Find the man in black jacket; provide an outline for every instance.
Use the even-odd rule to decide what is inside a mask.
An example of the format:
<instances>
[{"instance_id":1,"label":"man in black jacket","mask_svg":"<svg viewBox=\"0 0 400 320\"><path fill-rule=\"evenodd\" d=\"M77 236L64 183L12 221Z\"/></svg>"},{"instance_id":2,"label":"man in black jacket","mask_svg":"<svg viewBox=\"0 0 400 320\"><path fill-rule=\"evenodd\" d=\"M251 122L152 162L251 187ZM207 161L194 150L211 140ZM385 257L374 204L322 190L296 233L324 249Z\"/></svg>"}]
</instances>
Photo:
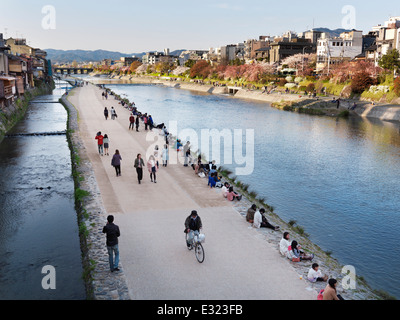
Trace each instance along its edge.
<instances>
[{"instance_id":1,"label":"man in black jacket","mask_svg":"<svg viewBox=\"0 0 400 320\"><path fill-rule=\"evenodd\" d=\"M192 243L195 234L199 236L199 231L202 227L202 223L201 219L198 215L196 210L193 210L190 215L186 218L185 223L185 231L188 235L187 242L187 246L190 247Z\"/></svg>"},{"instance_id":2,"label":"man in black jacket","mask_svg":"<svg viewBox=\"0 0 400 320\"><path fill-rule=\"evenodd\" d=\"M113 223L114 221L114 216L110 215L107 218L107 225L103 227L103 233L106 233L106 242L109 259L110 268L111 272L120 270L118 268L119 258L118 237L120 236L120 231L118 226Z\"/></svg>"}]
</instances>

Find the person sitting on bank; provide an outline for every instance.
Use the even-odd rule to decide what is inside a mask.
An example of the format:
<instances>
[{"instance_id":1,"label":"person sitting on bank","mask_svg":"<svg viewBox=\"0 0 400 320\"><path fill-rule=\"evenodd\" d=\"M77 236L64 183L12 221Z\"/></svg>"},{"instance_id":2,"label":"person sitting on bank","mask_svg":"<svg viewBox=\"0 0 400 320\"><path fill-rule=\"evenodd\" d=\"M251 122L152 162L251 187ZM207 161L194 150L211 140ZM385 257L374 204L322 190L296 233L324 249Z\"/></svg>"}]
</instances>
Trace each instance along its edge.
<instances>
[{"instance_id":1,"label":"person sitting on bank","mask_svg":"<svg viewBox=\"0 0 400 320\"><path fill-rule=\"evenodd\" d=\"M214 177L215 183L215 187L220 188L222 188L223 184L222 186L222 176L219 176L217 171L216 173L215 171Z\"/></svg>"},{"instance_id":2,"label":"person sitting on bank","mask_svg":"<svg viewBox=\"0 0 400 320\"><path fill-rule=\"evenodd\" d=\"M303 251L301 249L300 251L301 247L297 242L298 241L293 240L290 247L288 248L289 252L288 259L289 257L292 261L296 261L311 260L314 258L314 254L308 255Z\"/></svg>"},{"instance_id":3,"label":"person sitting on bank","mask_svg":"<svg viewBox=\"0 0 400 320\"><path fill-rule=\"evenodd\" d=\"M262 208L260 210L255 212L254 216L253 227L258 228L269 228L274 230L278 230L279 228L279 226L274 226L270 224L265 216L265 210L266 209Z\"/></svg>"},{"instance_id":4,"label":"person sitting on bank","mask_svg":"<svg viewBox=\"0 0 400 320\"><path fill-rule=\"evenodd\" d=\"M318 264L317 263L313 263L311 268L309 270L307 278L309 281L313 283L318 282L326 282L328 278L327 274L323 276Z\"/></svg>"},{"instance_id":5,"label":"person sitting on bank","mask_svg":"<svg viewBox=\"0 0 400 320\"><path fill-rule=\"evenodd\" d=\"M254 222L254 218L257 208L258 207L254 204L252 204L252 205L247 211L246 217L246 221L250 222L248 223L252 223Z\"/></svg>"},{"instance_id":6,"label":"person sitting on bank","mask_svg":"<svg viewBox=\"0 0 400 320\"><path fill-rule=\"evenodd\" d=\"M240 201L242 197L242 195L237 194L239 193L234 192L233 188L234 187L230 186L228 191L227 198L230 201L232 201L236 199L236 200Z\"/></svg>"},{"instance_id":7,"label":"person sitting on bank","mask_svg":"<svg viewBox=\"0 0 400 320\"><path fill-rule=\"evenodd\" d=\"M227 195L229 191L229 183L227 182L226 181L222 187L221 192L224 197L227 198Z\"/></svg>"},{"instance_id":8,"label":"person sitting on bank","mask_svg":"<svg viewBox=\"0 0 400 320\"><path fill-rule=\"evenodd\" d=\"M337 287L337 280L332 278L328 280L328 283L323 293L323 300L344 300L341 296L337 294L336 285Z\"/></svg>"},{"instance_id":9,"label":"person sitting on bank","mask_svg":"<svg viewBox=\"0 0 400 320\"><path fill-rule=\"evenodd\" d=\"M208 182L208 187L209 185L211 189L212 188L215 187L216 183L214 178L215 174L216 173L213 173L209 175Z\"/></svg>"},{"instance_id":10,"label":"person sitting on bank","mask_svg":"<svg viewBox=\"0 0 400 320\"><path fill-rule=\"evenodd\" d=\"M197 160L197 162L192 166L194 166L195 174L197 174L201 172L203 172L199 170L202 169L202 164L201 155L198 155Z\"/></svg>"},{"instance_id":11,"label":"person sitting on bank","mask_svg":"<svg viewBox=\"0 0 400 320\"><path fill-rule=\"evenodd\" d=\"M289 253L289 251L288 249L291 244L289 239L290 235L289 232L284 232L283 235L282 239L280 241L279 246L279 250L282 256L288 257Z\"/></svg>"}]
</instances>

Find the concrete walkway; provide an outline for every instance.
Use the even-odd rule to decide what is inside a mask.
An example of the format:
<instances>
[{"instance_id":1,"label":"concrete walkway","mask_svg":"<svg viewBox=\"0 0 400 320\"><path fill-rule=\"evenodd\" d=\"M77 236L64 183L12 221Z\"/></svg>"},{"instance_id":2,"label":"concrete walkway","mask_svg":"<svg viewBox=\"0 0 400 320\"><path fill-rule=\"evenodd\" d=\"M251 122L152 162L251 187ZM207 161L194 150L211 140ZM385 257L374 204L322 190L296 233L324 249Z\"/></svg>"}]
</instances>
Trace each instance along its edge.
<instances>
[{"instance_id":1,"label":"concrete walkway","mask_svg":"<svg viewBox=\"0 0 400 320\"><path fill-rule=\"evenodd\" d=\"M112 97L104 101L101 95L102 91L94 85L88 85L74 90L67 98L79 111L79 131L93 168L107 214L113 214L121 231L120 244L121 266L127 280L131 298L140 300L211 299L231 300L304 299L316 299L316 292L308 290L306 281L301 279L288 260L280 256L276 249L279 243L271 244L264 240L222 196L217 189L210 190L205 179L198 178L190 167L184 167L180 164L161 167L157 175L157 184L151 183L148 172L144 169L144 178L142 184L138 185L135 170L133 166L137 153L145 154L151 142L146 141L146 134L142 123L139 132L128 130L129 122L129 111L124 108ZM197 210L202 219L206 237L204 263L198 263L193 252L187 250L183 231L185 219L193 208ZM98 130L110 137L110 156L99 156L97 149L97 142L94 138ZM111 157L118 148L122 157L122 176L116 177L115 171L111 164ZM117 120L104 120L103 111L105 106L115 108L118 115ZM176 156L176 151L170 148L170 157ZM139 111L146 112L144 105Z\"/></svg>"}]
</instances>

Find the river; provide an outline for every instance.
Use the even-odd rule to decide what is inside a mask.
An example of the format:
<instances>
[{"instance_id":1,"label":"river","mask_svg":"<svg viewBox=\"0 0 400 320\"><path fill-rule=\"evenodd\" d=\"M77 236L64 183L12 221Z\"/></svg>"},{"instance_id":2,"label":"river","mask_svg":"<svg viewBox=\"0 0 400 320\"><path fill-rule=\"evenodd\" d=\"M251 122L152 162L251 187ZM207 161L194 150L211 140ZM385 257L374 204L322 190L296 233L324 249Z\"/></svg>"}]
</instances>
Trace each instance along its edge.
<instances>
[{"instance_id":1,"label":"river","mask_svg":"<svg viewBox=\"0 0 400 320\"><path fill-rule=\"evenodd\" d=\"M41 133L62 132L66 130L67 112L58 100L65 91L66 84L60 81L51 95L39 96L32 101L24 118L9 133L0 145L0 210L0 300L79 300L86 299L85 287L82 278L82 267L77 218L77 214L74 207L74 186L69 148L65 134L57 135L26 135L33 133ZM53 283L55 287L46 288Z\"/></svg>"},{"instance_id":2,"label":"river","mask_svg":"<svg viewBox=\"0 0 400 320\"><path fill-rule=\"evenodd\" d=\"M200 135L202 129L234 130L241 129L245 138L247 129L254 129L254 169L251 174L238 176L239 180L250 185L250 190L254 190L275 208L275 212L285 221L295 220L309 235L310 240L319 245L324 251L328 251L344 265L354 265L357 275L362 276L374 289L381 289L400 299L400 268L395 267L400 263L400 254L393 237L400 233L400 133L400 124L370 119L355 118L343 119L307 115L278 110L264 103L241 100L227 96L197 93L158 85L106 84L108 88L134 102L140 111L150 113L156 123L164 123L168 126L177 120L178 131L189 128L193 129ZM239 166L234 164L225 166L233 170ZM193 150L197 149L196 141L192 141ZM185 142L186 136L179 136Z\"/></svg>"}]
</instances>

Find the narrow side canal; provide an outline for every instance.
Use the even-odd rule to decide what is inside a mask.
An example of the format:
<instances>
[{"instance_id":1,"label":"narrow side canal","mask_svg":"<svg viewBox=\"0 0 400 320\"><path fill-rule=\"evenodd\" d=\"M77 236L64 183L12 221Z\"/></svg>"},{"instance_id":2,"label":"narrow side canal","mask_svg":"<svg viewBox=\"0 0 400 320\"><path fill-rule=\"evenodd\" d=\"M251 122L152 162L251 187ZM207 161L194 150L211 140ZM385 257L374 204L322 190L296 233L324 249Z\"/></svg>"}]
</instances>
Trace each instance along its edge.
<instances>
[{"instance_id":1,"label":"narrow side canal","mask_svg":"<svg viewBox=\"0 0 400 320\"><path fill-rule=\"evenodd\" d=\"M74 206L74 183L71 174L71 159L66 135L67 113L58 100L65 91L66 83L59 82L51 95L41 96L32 101L23 120L18 123L5 138L0 145L0 299L39 300L77 300L86 299L85 287L82 278L82 268L77 216ZM48 266L53 269L55 289L47 289L41 283L50 284Z\"/></svg>"}]
</instances>

